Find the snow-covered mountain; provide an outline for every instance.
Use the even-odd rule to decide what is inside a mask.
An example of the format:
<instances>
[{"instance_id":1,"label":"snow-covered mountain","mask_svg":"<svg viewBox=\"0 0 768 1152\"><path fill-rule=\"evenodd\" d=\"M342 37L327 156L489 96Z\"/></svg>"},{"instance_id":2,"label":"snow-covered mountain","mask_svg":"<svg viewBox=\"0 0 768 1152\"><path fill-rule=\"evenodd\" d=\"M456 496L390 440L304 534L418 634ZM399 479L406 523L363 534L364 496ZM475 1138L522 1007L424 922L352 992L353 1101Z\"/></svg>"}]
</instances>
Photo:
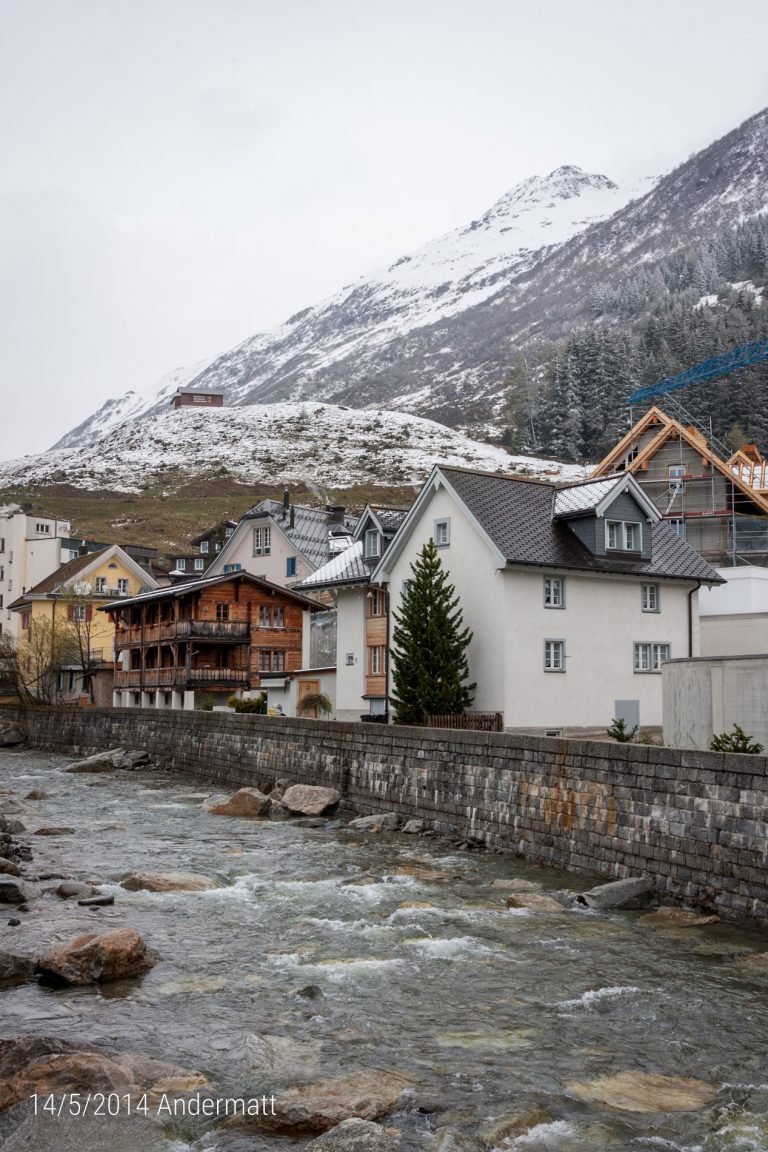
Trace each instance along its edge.
<instances>
[{"instance_id":1,"label":"snow-covered mountain","mask_svg":"<svg viewBox=\"0 0 768 1152\"><path fill-rule=\"evenodd\" d=\"M63 482L84 490L139 491L147 485L164 485L169 492L196 477L228 477L241 483L304 484L311 488L342 488L357 485L395 486L422 482L436 463L547 478L582 479L585 471L579 466L510 455L495 446L478 443L443 425L401 413L354 410L313 402L199 410L182 408L131 419L106 433L92 445L51 451L0 465L0 488L32 487Z\"/></svg>"},{"instance_id":2,"label":"snow-covered mountain","mask_svg":"<svg viewBox=\"0 0 768 1152\"><path fill-rule=\"evenodd\" d=\"M591 289L617 280L712 233L768 209L768 109L658 179L633 188L618 188L609 178L566 165L543 178L532 177L511 190L478 219L435 240L319 304L294 315L277 330L252 337L199 369L178 377L201 388L222 388L229 406L308 400L413 412L459 427L501 422L505 374L515 351L536 342L563 338L574 326L592 321L589 306ZM163 410L172 389L168 376L153 389L110 402L60 441L57 447L85 445L130 415Z\"/></svg>"}]
</instances>

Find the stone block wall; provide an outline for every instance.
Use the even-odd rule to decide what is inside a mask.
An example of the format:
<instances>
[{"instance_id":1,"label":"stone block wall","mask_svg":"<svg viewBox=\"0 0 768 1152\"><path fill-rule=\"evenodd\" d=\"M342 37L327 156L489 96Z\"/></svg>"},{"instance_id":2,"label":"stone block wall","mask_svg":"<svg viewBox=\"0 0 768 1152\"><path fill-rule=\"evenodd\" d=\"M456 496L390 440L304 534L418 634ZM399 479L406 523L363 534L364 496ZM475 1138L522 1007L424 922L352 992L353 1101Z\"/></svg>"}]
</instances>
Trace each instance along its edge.
<instances>
[{"instance_id":1,"label":"stone block wall","mask_svg":"<svg viewBox=\"0 0 768 1152\"><path fill-rule=\"evenodd\" d=\"M18 723L33 746L81 754L112 747L143 748L169 769L195 774L226 790L245 785L267 786L276 779L339 787L347 805L362 813L387 810L427 820L436 830L470 836L535 861L592 872L609 879L646 872L663 895L715 911L728 919L747 919L768 926L767 813L768 757L686 751L662 747L545 738L504 733L483 733L197 712L191 713L152 710L37 708L3 710L0 715Z\"/></svg>"}]
</instances>

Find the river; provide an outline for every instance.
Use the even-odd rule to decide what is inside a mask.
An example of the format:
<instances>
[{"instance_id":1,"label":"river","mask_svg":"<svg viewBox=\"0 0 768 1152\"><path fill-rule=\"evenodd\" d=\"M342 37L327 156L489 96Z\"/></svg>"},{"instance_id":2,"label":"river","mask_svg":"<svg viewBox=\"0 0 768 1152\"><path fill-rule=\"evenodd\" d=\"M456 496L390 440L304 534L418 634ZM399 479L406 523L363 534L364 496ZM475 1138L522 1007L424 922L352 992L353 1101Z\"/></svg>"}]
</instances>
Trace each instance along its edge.
<instances>
[{"instance_id":1,"label":"river","mask_svg":"<svg viewBox=\"0 0 768 1152\"><path fill-rule=\"evenodd\" d=\"M213 788L199 779L150 771L63 775L63 756L20 750L0 752L0 811L16 807L27 828L64 824L73 834L27 838L35 851L29 874L55 870L67 878L98 881L117 898L111 908L86 909L51 893L32 903L16 928L7 924L13 909L2 909L0 947L41 951L86 931L136 927L159 957L156 966L140 979L96 987L49 989L30 982L0 990L0 1035L60 1036L89 1049L139 1052L202 1072L226 1095L260 1095L306 1079L348 1075L367 1068L395 1069L413 1080L413 1093L385 1123L400 1129L403 1150L434 1147L434 1129L447 1125L474 1137L504 1115L530 1112L529 1129L500 1139L499 1148L559 1152L709 1152L768 1149L768 1029L766 936L720 923L686 929L652 926L637 912L509 909L493 880L518 878L542 884L542 891L590 887L592 880L491 853L458 851L448 841L397 834L355 834L333 820L321 827L214 816L200 807ZM692 1078L712 1087L712 1101L687 1112L633 1112L580 1098L570 1086L625 1072ZM213 1152L300 1149L302 1140L188 1121L169 1133L168 1149ZM221 882L212 892L125 892L116 881L135 869L201 872ZM282 1037L296 1067L264 1069L264 1037ZM44 789L48 800L23 800L32 788Z\"/></svg>"}]
</instances>

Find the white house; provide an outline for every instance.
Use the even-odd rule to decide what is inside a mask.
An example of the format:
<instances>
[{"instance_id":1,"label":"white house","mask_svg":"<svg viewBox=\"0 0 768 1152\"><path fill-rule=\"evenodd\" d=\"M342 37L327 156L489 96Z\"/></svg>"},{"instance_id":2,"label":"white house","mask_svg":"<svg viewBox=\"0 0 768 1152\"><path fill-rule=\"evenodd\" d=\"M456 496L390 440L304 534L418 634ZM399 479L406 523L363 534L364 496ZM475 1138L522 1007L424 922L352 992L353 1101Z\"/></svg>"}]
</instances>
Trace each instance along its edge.
<instances>
[{"instance_id":1,"label":"white house","mask_svg":"<svg viewBox=\"0 0 768 1152\"><path fill-rule=\"evenodd\" d=\"M221 550L205 572L209 576L226 574L233 571L243 571L288 588L295 587L330 558L347 548L351 543L357 519L347 515L344 507L313 508L292 503L286 491L282 502L269 499L263 500L246 514L227 538Z\"/></svg>"},{"instance_id":2,"label":"white house","mask_svg":"<svg viewBox=\"0 0 768 1152\"><path fill-rule=\"evenodd\" d=\"M388 589L391 609L396 610L411 578L411 566L427 539L433 538L460 599L464 620L474 634L468 652L470 680L478 682L473 710L503 712L505 727L553 732L606 727L615 715L650 727L662 724L661 665L670 658L699 654L697 588L721 582L717 573L677 535L629 473L568 486L436 466L370 579Z\"/></svg>"},{"instance_id":3,"label":"white house","mask_svg":"<svg viewBox=\"0 0 768 1152\"><path fill-rule=\"evenodd\" d=\"M706 657L768 654L768 567L747 565L742 567L718 568L718 573L726 582L721 586L701 591L700 606L701 656Z\"/></svg>"},{"instance_id":4,"label":"white house","mask_svg":"<svg viewBox=\"0 0 768 1152\"><path fill-rule=\"evenodd\" d=\"M388 595L385 589L371 586L371 574L383 556L407 514L408 510L367 504L354 532L353 543L346 550L328 561L301 583L300 590L310 595L322 592L332 593L336 604L337 618L336 650L337 656L336 681L336 718L340 720L358 720L364 716L385 717L387 710L386 670L389 639L388 622Z\"/></svg>"},{"instance_id":5,"label":"white house","mask_svg":"<svg viewBox=\"0 0 768 1152\"><path fill-rule=\"evenodd\" d=\"M19 617L10 610L10 603L66 562L80 554L75 542L69 539L71 529L70 522L41 514L27 514L16 503L0 507L0 635L6 634L19 638Z\"/></svg>"}]
</instances>

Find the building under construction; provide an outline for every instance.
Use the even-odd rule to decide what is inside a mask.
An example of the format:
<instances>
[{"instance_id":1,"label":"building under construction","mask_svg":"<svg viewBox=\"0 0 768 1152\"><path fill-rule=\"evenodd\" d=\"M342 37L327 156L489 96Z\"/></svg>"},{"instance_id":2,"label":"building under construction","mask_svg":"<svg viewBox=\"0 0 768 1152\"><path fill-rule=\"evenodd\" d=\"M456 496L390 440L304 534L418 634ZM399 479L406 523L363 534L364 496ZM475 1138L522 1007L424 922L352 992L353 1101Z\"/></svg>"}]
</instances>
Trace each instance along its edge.
<instances>
[{"instance_id":1,"label":"building under construction","mask_svg":"<svg viewBox=\"0 0 768 1152\"><path fill-rule=\"evenodd\" d=\"M768 467L755 445L745 445L727 459L717 451L710 438L693 425L686 426L656 407L651 407L600 463L593 473L594 477L630 470L664 517L689 544L716 568L745 564L768 566Z\"/></svg>"}]
</instances>

